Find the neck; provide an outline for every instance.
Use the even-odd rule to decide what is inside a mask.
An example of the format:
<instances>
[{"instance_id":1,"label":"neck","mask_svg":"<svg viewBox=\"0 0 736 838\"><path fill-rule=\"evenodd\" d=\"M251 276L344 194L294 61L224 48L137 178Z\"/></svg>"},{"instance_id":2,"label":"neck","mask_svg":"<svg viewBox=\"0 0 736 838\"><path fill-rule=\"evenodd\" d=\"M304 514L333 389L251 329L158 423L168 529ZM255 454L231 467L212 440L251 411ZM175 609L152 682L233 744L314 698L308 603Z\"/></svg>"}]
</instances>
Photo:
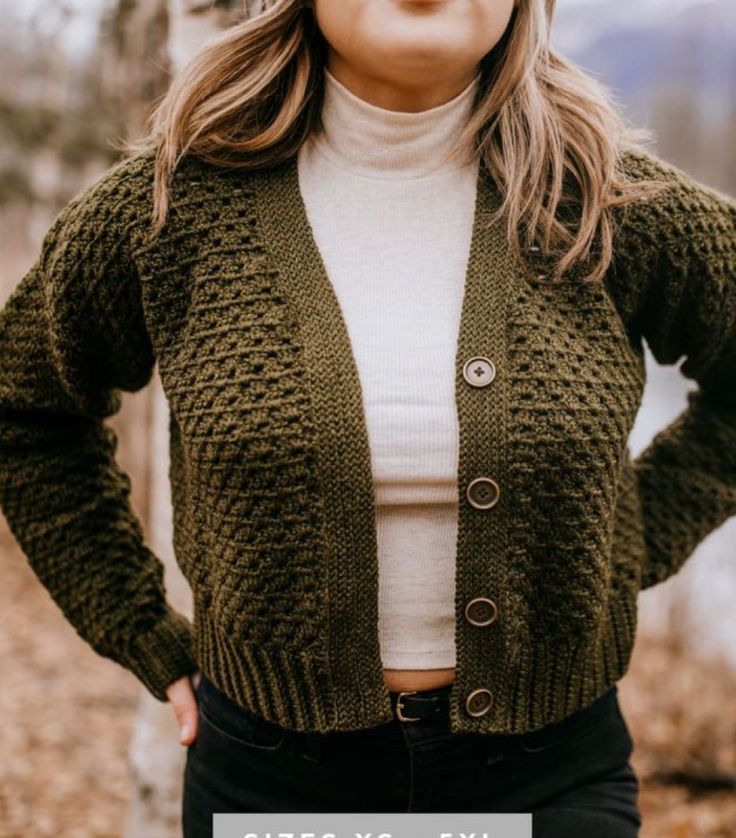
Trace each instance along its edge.
<instances>
[{"instance_id":1,"label":"neck","mask_svg":"<svg viewBox=\"0 0 736 838\"><path fill-rule=\"evenodd\" d=\"M388 110L358 97L325 68L324 96L321 114L321 129L313 133L310 138L317 149L335 164L356 174L384 178L405 178L426 176L440 169L464 167L473 159L457 153L456 143L471 114L478 82L479 74L455 97L433 108L413 112Z\"/></svg>"}]
</instances>

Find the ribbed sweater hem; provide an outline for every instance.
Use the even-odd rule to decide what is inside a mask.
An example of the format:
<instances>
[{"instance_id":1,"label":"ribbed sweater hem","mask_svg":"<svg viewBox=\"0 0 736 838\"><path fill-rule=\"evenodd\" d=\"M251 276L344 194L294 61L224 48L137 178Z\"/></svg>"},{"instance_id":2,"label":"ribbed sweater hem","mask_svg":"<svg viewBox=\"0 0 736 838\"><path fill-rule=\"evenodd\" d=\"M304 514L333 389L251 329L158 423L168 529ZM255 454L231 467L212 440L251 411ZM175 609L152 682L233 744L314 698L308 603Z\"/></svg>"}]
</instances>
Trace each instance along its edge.
<instances>
[{"instance_id":1,"label":"ribbed sweater hem","mask_svg":"<svg viewBox=\"0 0 736 838\"><path fill-rule=\"evenodd\" d=\"M292 730L325 732L358 730L392 721L389 689L366 672L354 678L362 686L351 690L329 689L336 679L327 656L314 651L241 643L219 632L208 609L195 604L194 620L196 651L201 670L227 696L252 712ZM609 600L608 616L596 637L551 644L537 643L528 653L503 666L502 656L493 660L504 667L496 671L488 666L484 677L474 679L476 683L490 687L494 696L493 707L483 719L468 718L464 708L464 691L450 692L450 731L492 734L519 734L559 720L598 697L625 673L633 647L637 618L635 589L620 589Z\"/></svg>"}]
</instances>

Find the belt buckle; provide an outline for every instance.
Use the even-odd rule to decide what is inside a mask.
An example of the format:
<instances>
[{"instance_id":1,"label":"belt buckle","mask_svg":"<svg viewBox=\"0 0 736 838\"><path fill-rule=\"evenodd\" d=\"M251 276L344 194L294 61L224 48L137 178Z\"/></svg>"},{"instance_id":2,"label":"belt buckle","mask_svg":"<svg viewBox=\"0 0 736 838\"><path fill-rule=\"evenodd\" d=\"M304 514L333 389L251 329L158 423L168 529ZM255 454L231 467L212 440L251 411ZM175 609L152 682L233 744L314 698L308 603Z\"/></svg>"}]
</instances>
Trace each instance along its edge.
<instances>
[{"instance_id":1,"label":"belt buckle","mask_svg":"<svg viewBox=\"0 0 736 838\"><path fill-rule=\"evenodd\" d=\"M421 717L408 717L403 715L402 711L403 705L401 700L403 696L414 694L419 690L414 690L412 691L400 691L397 698L396 705L396 710L398 719L403 722L420 721Z\"/></svg>"}]
</instances>

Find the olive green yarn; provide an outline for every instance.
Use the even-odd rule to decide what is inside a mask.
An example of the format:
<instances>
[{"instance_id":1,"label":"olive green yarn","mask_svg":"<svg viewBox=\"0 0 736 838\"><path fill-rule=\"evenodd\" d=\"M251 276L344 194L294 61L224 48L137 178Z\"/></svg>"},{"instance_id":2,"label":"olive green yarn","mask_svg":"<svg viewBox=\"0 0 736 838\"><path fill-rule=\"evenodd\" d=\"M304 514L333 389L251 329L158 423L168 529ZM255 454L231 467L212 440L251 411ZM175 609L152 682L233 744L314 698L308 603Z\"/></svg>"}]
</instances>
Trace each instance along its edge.
<instances>
[{"instance_id":1,"label":"olive green yarn","mask_svg":"<svg viewBox=\"0 0 736 838\"><path fill-rule=\"evenodd\" d=\"M186 159L175 175L168 223L156 238L148 236L154 157L146 151L118 164L64 208L47 234L36 262L0 310L0 507L37 576L82 638L98 652L130 670L161 701L170 682L199 668L233 700L271 720L296 730L354 730L391 720L378 643L378 572L371 462L358 374L339 305L320 258L299 192L296 160L256 172L221 169ZM481 166L456 357L456 398L459 426L456 628L457 668L450 699L451 730L515 734L553 722L588 704L626 672L635 638L637 593L674 575L706 536L736 513L736 202L651 154L631 150L621 160L631 179L665 179L669 188L652 198L617 209L615 256L603 284L583 284L576 270L554 285L538 252L515 261L505 239L503 221L490 224L498 194ZM104 420L121 408L121 391L137 391L149 381L157 364L170 409L170 465L176 558L195 596L193 624L166 603L162 564L148 547L129 502L130 480L115 462L116 436ZM633 461L627 444L645 386L644 340L660 363L675 364L696 383L681 414ZM500 486L499 502L487 510L469 504L465 487L478 476L491 476ZM462 375L463 364L473 356L488 356L497 368L489 387L471 387ZM477 595L493 599L500 617L486 627L466 620L465 604ZM474 718L466 710L467 695L481 687L494 696L488 713Z\"/></svg>"}]
</instances>

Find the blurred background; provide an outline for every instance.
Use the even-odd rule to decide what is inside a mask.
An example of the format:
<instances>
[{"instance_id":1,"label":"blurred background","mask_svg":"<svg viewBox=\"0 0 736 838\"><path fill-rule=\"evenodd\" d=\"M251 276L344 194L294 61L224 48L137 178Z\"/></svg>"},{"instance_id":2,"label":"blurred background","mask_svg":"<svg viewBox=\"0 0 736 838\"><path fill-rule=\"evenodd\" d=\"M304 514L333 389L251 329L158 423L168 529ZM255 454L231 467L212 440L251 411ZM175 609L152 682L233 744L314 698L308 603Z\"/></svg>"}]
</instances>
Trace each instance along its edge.
<instances>
[{"instance_id":1,"label":"blurred background","mask_svg":"<svg viewBox=\"0 0 736 838\"><path fill-rule=\"evenodd\" d=\"M132 676L112 662L98 657L80 640L32 574L0 516L0 664L2 668L0 758L0 838L177 837L179 774L183 754L170 708L147 697ZM203 39L244 13L244 0L0 0L0 306L36 257L43 236L60 207L120 157L115 144L139 132L154 100L165 90L170 75ZM642 781L643 838L734 838L736 829L736 522L733 518L703 542L678 575L640 595L639 629L631 668L620 684L620 699L637 747L632 761ZM608 86L630 119L655 131L655 151L704 182L736 196L736 2L730 0L559 0L553 39L555 46ZM171 555L164 404L156 381L142 392L125 395L123 409L111 421L119 436L118 459L132 476L134 505L147 530L150 542L165 562L172 600L185 611L188 601ZM691 384L675 367L660 367L647 354L648 383L630 443L634 456L684 407Z\"/></svg>"}]
</instances>

